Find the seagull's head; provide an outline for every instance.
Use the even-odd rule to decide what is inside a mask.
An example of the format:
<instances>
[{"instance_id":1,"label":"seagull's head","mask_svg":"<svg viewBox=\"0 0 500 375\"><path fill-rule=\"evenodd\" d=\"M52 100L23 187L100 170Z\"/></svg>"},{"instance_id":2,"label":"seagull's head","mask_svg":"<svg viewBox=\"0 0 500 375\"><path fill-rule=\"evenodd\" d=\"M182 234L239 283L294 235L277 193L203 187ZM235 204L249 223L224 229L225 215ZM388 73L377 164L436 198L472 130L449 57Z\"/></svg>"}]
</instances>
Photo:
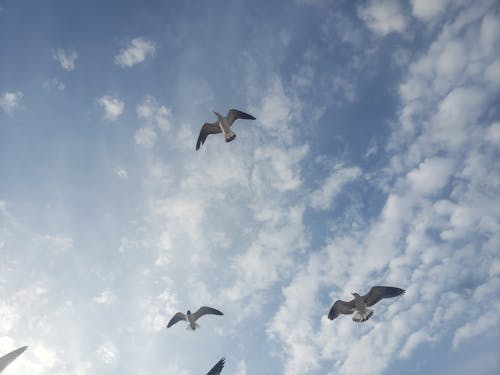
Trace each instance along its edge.
<instances>
[{"instance_id":1,"label":"seagull's head","mask_svg":"<svg viewBox=\"0 0 500 375\"><path fill-rule=\"evenodd\" d=\"M191 315L191 311L189 309L187 312L187 315Z\"/></svg>"},{"instance_id":2,"label":"seagull's head","mask_svg":"<svg viewBox=\"0 0 500 375\"><path fill-rule=\"evenodd\" d=\"M356 298L361 296L357 293L352 293L352 295Z\"/></svg>"},{"instance_id":3,"label":"seagull's head","mask_svg":"<svg viewBox=\"0 0 500 375\"><path fill-rule=\"evenodd\" d=\"M218 119L219 119L223 116L221 114L215 111L212 112L215 114Z\"/></svg>"}]
</instances>

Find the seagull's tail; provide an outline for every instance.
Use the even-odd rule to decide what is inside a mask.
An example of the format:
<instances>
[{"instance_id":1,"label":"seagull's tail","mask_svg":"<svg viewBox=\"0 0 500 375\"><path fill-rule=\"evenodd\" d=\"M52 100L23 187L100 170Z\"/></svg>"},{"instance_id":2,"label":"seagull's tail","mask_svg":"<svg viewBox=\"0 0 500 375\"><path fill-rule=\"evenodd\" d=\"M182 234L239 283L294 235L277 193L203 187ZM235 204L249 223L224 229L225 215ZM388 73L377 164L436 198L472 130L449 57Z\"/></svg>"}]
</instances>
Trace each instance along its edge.
<instances>
[{"instance_id":1,"label":"seagull's tail","mask_svg":"<svg viewBox=\"0 0 500 375\"><path fill-rule=\"evenodd\" d=\"M230 142L236 138L236 134L234 132L230 131L226 133L225 134L225 140L226 142Z\"/></svg>"},{"instance_id":2,"label":"seagull's tail","mask_svg":"<svg viewBox=\"0 0 500 375\"><path fill-rule=\"evenodd\" d=\"M352 319L356 322L363 322L367 320L372 316L374 310L366 308L364 313L359 313L361 312L357 311L356 312Z\"/></svg>"},{"instance_id":3,"label":"seagull's tail","mask_svg":"<svg viewBox=\"0 0 500 375\"><path fill-rule=\"evenodd\" d=\"M199 324L195 323L194 322L194 327L192 327L189 323L186 329L189 330L195 331L196 329L200 327Z\"/></svg>"}]
</instances>

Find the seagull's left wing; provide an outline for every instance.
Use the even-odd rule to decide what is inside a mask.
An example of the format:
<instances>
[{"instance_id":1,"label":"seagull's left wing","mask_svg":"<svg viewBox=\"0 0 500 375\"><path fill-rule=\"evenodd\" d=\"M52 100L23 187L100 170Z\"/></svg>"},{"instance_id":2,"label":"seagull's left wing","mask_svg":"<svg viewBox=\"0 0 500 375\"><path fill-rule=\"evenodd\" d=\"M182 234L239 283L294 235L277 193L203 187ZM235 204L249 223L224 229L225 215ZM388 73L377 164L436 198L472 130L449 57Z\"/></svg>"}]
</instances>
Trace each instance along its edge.
<instances>
[{"instance_id":1,"label":"seagull's left wing","mask_svg":"<svg viewBox=\"0 0 500 375\"><path fill-rule=\"evenodd\" d=\"M225 362L225 358L222 358L207 374L208 375L219 375L221 372L224 366Z\"/></svg>"},{"instance_id":2,"label":"seagull's left wing","mask_svg":"<svg viewBox=\"0 0 500 375\"><path fill-rule=\"evenodd\" d=\"M370 290L363 298L367 306L372 306L378 302L382 299L395 297L401 295L405 293L405 290L400 288L395 287L381 286L373 286Z\"/></svg>"},{"instance_id":3,"label":"seagull's left wing","mask_svg":"<svg viewBox=\"0 0 500 375\"><path fill-rule=\"evenodd\" d=\"M197 150L199 149L201 145L203 145L208 135L213 134L221 133L222 132L220 128L217 124L218 123L206 123L201 127L200 131L199 136L197 140L196 149Z\"/></svg>"},{"instance_id":4,"label":"seagull's left wing","mask_svg":"<svg viewBox=\"0 0 500 375\"><path fill-rule=\"evenodd\" d=\"M169 328L173 325L180 321L184 320L187 321L187 318L185 314L181 312L177 312L171 319L167 325L167 328Z\"/></svg>"},{"instance_id":5,"label":"seagull's left wing","mask_svg":"<svg viewBox=\"0 0 500 375\"><path fill-rule=\"evenodd\" d=\"M216 309L209 307L205 306L201 306L196 312L192 314L192 316L194 320L195 321L201 317L202 316L208 314L219 315L223 315L223 313Z\"/></svg>"},{"instance_id":6,"label":"seagull's left wing","mask_svg":"<svg viewBox=\"0 0 500 375\"><path fill-rule=\"evenodd\" d=\"M253 116L241 111L234 109L230 109L227 114L226 117L226 121L229 126L230 126L238 119L246 119L253 120L257 119Z\"/></svg>"},{"instance_id":7,"label":"seagull's left wing","mask_svg":"<svg viewBox=\"0 0 500 375\"><path fill-rule=\"evenodd\" d=\"M23 347L19 348L1 357L0 358L0 372L1 372L13 361L27 349L27 345Z\"/></svg>"},{"instance_id":8,"label":"seagull's left wing","mask_svg":"<svg viewBox=\"0 0 500 375\"><path fill-rule=\"evenodd\" d=\"M354 301L355 300L352 300L348 302L340 300L337 300L333 305L330 310L328 316L329 319L332 320L336 318L341 314L352 314L354 311L355 306Z\"/></svg>"}]
</instances>

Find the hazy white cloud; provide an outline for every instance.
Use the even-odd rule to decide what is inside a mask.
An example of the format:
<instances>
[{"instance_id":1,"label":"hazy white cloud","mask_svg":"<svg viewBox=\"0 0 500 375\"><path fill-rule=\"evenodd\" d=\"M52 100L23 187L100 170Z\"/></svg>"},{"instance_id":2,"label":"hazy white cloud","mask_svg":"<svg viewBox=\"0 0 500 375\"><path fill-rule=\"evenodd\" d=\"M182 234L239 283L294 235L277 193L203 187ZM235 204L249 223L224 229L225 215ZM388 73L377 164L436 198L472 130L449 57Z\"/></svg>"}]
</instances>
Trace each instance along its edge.
<instances>
[{"instance_id":1,"label":"hazy white cloud","mask_svg":"<svg viewBox=\"0 0 500 375\"><path fill-rule=\"evenodd\" d=\"M123 179L127 179L128 177L128 173L126 169L120 167L116 169L116 175L121 178Z\"/></svg>"},{"instance_id":2,"label":"hazy white cloud","mask_svg":"<svg viewBox=\"0 0 500 375\"><path fill-rule=\"evenodd\" d=\"M359 6L358 10L358 14L365 22L368 27L375 32L383 36L393 32L401 32L406 29L408 21L406 17L405 17L401 8L401 3L395 0L389 0L375 1L371 0L366 6Z\"/></svg>"},{"instance_id":3,"label":"hazy white cloud","mask_svg":"<svg viewBox=\"0 0 500 375\"><path fill-rule=\"evenodd\" d=\"M0 96L0 106L6 113L11 114L15 111L19 109L21 106L21 101L24 95L22 92L18 91L19 92L6 92Z\"/></svg>"},{"instance_id":4,"label":"hazy white cloud","mask_svg":"<svg viewBox=\"0 0 500 375\"><path fill-rule=\"evenodd\" d=\"M78 56L77 52L73 51L66 51L62 49L58 48L57 50L53 51L52 56L54 60L58 62L63 69L67 71L71 71L75 70L76 66L75 67L75 62Z\"/></svg>"},{"instance_id":5,"label":"hazy white cloud","mask_svg":"<svg viewBox=\"0 0 500 375\"><path fill-rule=\"evenodd\" d=\"M427 195L430 194L435 194L447 184L453 171L453 160L442 158L433 158L431 159L427 159L416 168L410 171L407 176L410 184L413 189L419 193Z\"/></svg>"},{"instance_id":6,"label":"hazy white cloud","mask_svg":"<svg viewBox=\"0 0 500 375\"><path fill-rule=\"evenodd\" d=\"M345 167L342 165L336 165L328 178L326 179L321 187L311 193L310 197L311 205L314 208L325 210L329 208L335 198L342 190L345 184L355 180L361 176L361 170L357 167Z\"/></svg>"},{"instance_id":7,"label":"hazy white cloud","mask_svg":"<svg viewBox=\"0 0 500 375\"><path fill-rule=\"evenodd\" d=\"M110 290L109 289L105 289L97 296L92 299L95 303L100 304L109 304L113 303L116 299L116 297L114 293Z\"/></svg>"},{"instance_id":8,"label":"hazy white cloud","mask_svg":"<svg viewBox=\"0 0 500 375\"><path fill-rule=\"evenodd\" d=\"M457 330L453 338L453 348L456 349L465 341L473 337L486 332L496 327L500 321L500 317L497 312L500 307L500 303L497 302L494 306L494 310L486 311L476 320L468 322Z\"/></svg>"},{"instance_id":9,"label":"hazy white cloud","mask_svg":"<svg viewBox=\"0 0 500 375\"><path fill-rule=\"evenodd\" d=\"M496 122L488 127L488 128L485 135L485 140L489 142L491 142L498 145L500 144L500 122Z\"/></svg>"},{"instance_id":10,"label":"hazy white cloud","mask_svg":"<svg viewBox=\"0 0 500 375\"><path fill-rule=\"evenodd\" d=\"M99 357L105 364L113 366L116 365L119 359L119 352L115 344L110 340L107 340L101 344L97 350L97 354Z\"/></svg>"},{"instance_id":11,"label":"hazy white cloud","mask_svg":"<svg viewBox=\"0 0 500 375\"><path fill-rule=\"evenodd\" d=\"M432 1L434 0L411 0L412 10L414 16L423 20L427 21L441 14L446 8L450 2L450 0Z\"/></svg>"},{"instance_id":12,"label":"hazy white cloud","mask_svg":"<svg viewBox=\"0 0 500 375\"><path fill-rule=\"evenodd\" d=\"M108 95L105 95L98 99L98 103L104 110L104 118L110 121L116 121L122 114L124 110L125 105L123 101L117 98L112 97Z\"/></svg>"},{"instance_id":13,"label":"hazy white cloud","mask_svg":"<svg viewBox=\"0 0 500 375\"><path fill-rule=\"evenodd\" d=\"M151 125L155 125L161 130L165 132L169 130L172 125L171 110L163 105L160 105L157 101L153 96L146 96L142 102L137 105L136 110L138 118L146 121L147 124Z\"/></svg>"},{"instance_id":14,"label":"hazy white cloud","mask_svg":"<svg viewBox=\"0 0 500 375\"><path fill-rule=\"evenodd\" d=\"M65 88L65 84L55 78L53 78L46 80L43 84L44 88L51 90L62 91L64 91Z\"/></svg>"},{"instance_id":15,"label":"hazy white cloud","mask_svg":"<svg viewBox=\"0 0 500 375\"><path fill-rule=\"evenodd\" d=\"M155 144L158 136L157 135L154 129L150 126L146 126L137 130L134 135L135 140L137 144L146 148L152 148Z\"/></svg>"},{"instance_id":16,"label":"hazy white cloud","mask_svg":"<svg viewBox=\"0 0 500 375\"><path fill-rule=\"evenodd\" d=\"M126 48L122 49L119 54L114 57L115 64L125 68L126 67L131 67L135 65L144 61L148 56L152 56L156 49L155 43L146 39L138 37L131 40Z\"/></svg>"}]
</instances>

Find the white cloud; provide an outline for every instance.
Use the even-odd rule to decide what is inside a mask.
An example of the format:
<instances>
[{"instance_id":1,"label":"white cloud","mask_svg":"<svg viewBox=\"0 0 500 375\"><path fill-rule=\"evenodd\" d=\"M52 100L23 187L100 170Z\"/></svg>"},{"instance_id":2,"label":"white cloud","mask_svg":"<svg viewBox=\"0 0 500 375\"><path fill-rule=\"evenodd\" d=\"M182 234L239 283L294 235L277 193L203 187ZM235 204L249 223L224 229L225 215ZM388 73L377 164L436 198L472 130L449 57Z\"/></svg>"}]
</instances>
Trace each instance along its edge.
<instances>
[{"instance_id":1,"label":"white cloud","mask_svg":"<svg viewBox=\"0 0 500 375\"><path fill-rule=\"evenodd\" d=\"M101 360L102 361L106 364L108 365L115 366L117 363L119 359L119 352L116 346L112 341L108 340L107 340L101 344L97 350L97 354Z\"/></svg>"},{"instance_id":2,"label":"white cloud","mask_svg":"<svg viewBox=\"0 0 500 375\"><path fill-rule=\"evenodd\" d=\"M112 96L105 95L98 99L98 103L104 110L104 118L110 121L115 121L123 114L125 103L119 99L111 97Z\"/></svg>"},{"instance_id":3,"label":"white cloud","mask_svg":"<svg viewBox=\"0 0 500 375\"><path fill-rule=\"evenodd\" d=\"M146 39L138 37L131 40L129 44L126 48L121 50L119 54L114 57L115 64L116 64L124 68L133 66L144 61L148 56L152 56L155 52L156 48L155 43Z\"/></svg>"},{"instance_id":4,"label":"white cloud","mask_svg":"<svg viewBox=\"0 0 500 375\"><path fill-rule=\"evenodd\" d=\"M15 111L21 107L21 100L24 96L22 92L18 91L19 92L6 92L0 96L0 106L6 113L11 114Z\"/></svg>"},{"instance_id":5,"label":"white cloud","mask_svg":"<svg viewBox=\"0 0 500 375\"><path fill-rule=\"evenodd\" d=\"M65 84L55 78L50 78L52 79L46 80L43 84L44 88L51 90L64 91L65 87Z\"/></svg>"},{"instance_id":6,"label":"white cloud","mask_svg":"<svg viewBox=\"0 0 500 375\"><path fill-rule=\"evenodd\" d=\"M463 342L473 337L491 330L495 328L498 324L500 320L500 316L498 313L498 309L500 308L500 304L496 303L494 310L486 311L476 320L468 322L457 330L453 338L453 349L457 349Z\"/></svg>"},{"instance_id":7,"label":"white cloud","mask_svg":"<svg viewBox=\"0 0 500 375\"><path fill-rule=\"evenodd\" d=\"M396 0L387 0L375 1L371 0L365 7L361 6L358 9L358 14L365 22L369 28L380 35L384 36L392 32L402 32L406 29L408 21L404 15L400 5L401 3Z\"/></svg>"},{"instance_id":8,"label":"white cloud","mask_svg":"<svg viewBox=\"0 0 500 375\"><path fill-rule=\"evenodd\" d=\"M157 138L157 135L155 131L152 127L148 126L147 126L137 130L134 135L135 140L137 144L146 148L152 148L156 142Z\"/></svg>"},{"instance_id":9,"label":"white cloud","mask_svg":"<svg viewBox=\"0 0 500 375\"><path fill-rule=\"evenodd\" d=\"M314 208L325 210L329 208L335 198L342 190L345 184L355 180L361 176L361 170L357 167L345 167L340 164L334 167L332 172L320 188L312 192L310 196L311 206Z\"/></svg>"},{"instance_id":10,"label":"white cloud","mask_svg":"<svg viewBox=\"0 0 500 375\"><path fill-rule=\"evenodd\" d=\"M128 173L126 169L120 167L116 169L116 175L121 178L123 179L127 179L128 177Z\"/></svg>"},{"instance_id":11,"label":"white cloud","mask_svg":"<svg viewBox=\"0 0 500 375\"><path fill-rule=\"evenodd\" d=\"M485 135L485 140L489 142L491 142L497 145L500 145L500 122L496 122L488 127L488 128Z\"/></svg>"},{"instance_id":12,"label":"white cloud","mask_svg":"<svg viewBox=\"0 0 500 375\"><path fill-rule=\"evenodd\" d=\"M442 0L438 1L428 0L411 0L412 8L413 15L418 18L422 19L426 21L436 17L442 13L450 2L450 0Z\"/></svg>"},{"instance_id":13,"label":"white cloud","mask_svg":"<svg viewBox=\"0 0 500 375\"><path fill-rule=\"evenodd\" d=\"M116 299L116 297L114 293L110 290L106 289L101 292L99 296L97 296L92 299L95 303L100 304L109 304L113 303Z\"/></svg>"},{"instance_id":14,"label":"white cloud","mask_svg":"<svg viewBox=\"0 0 500 375\"><path fill-rule=\"evenodd\" d=\"M171 110L163 105L160 105L157 101L153 96L146 96L142 102L137 105L136 110L138 118L145 120L148 125L155 125L164 132L168 131L172 127Z\"/></svg>"},{"instance_id":15,"label":"white cloud","mask_svg":"<svg viewBox=\"0 0 500 375\"><path fill-rule=\"evenodd\" d=\"M67 71L71 71L75 70L76 66L75 67L75 62L78 56L78 54L74 51L69 51L69 52L59 48L59 49L53 51L52 56L54 60L58 62L63 69Z\"/></svg>"},{"instance_id":16,"label":"white cloud","mask_svg":"<svg viewBox=\"0 0 500 375\"><path fill-rule=\"evenodd\" d=\"M446 186L453 171L453 161L445 158L433 158L431 159L426 159L424 162L420 163L418 167L410 171L407 176L409 182L412 188L418 193L426 195L438 193L442 188Z\"/></svg>"},{"instance_id":17,"label":"white cloud","mask_svg":"<svg viewBox=\"0 0 500 375\"><path fill-rule=\"evenodd\" d=\"M271 82L266 95L262 99L261 105L259 110L257 110L259 120L266 130L270 132L283 142L290 143L293 137L292 128L289 123L297 117L300 112L300 103L286 95L281 80L276 76Z\"/></svg>"}]
</instances>

